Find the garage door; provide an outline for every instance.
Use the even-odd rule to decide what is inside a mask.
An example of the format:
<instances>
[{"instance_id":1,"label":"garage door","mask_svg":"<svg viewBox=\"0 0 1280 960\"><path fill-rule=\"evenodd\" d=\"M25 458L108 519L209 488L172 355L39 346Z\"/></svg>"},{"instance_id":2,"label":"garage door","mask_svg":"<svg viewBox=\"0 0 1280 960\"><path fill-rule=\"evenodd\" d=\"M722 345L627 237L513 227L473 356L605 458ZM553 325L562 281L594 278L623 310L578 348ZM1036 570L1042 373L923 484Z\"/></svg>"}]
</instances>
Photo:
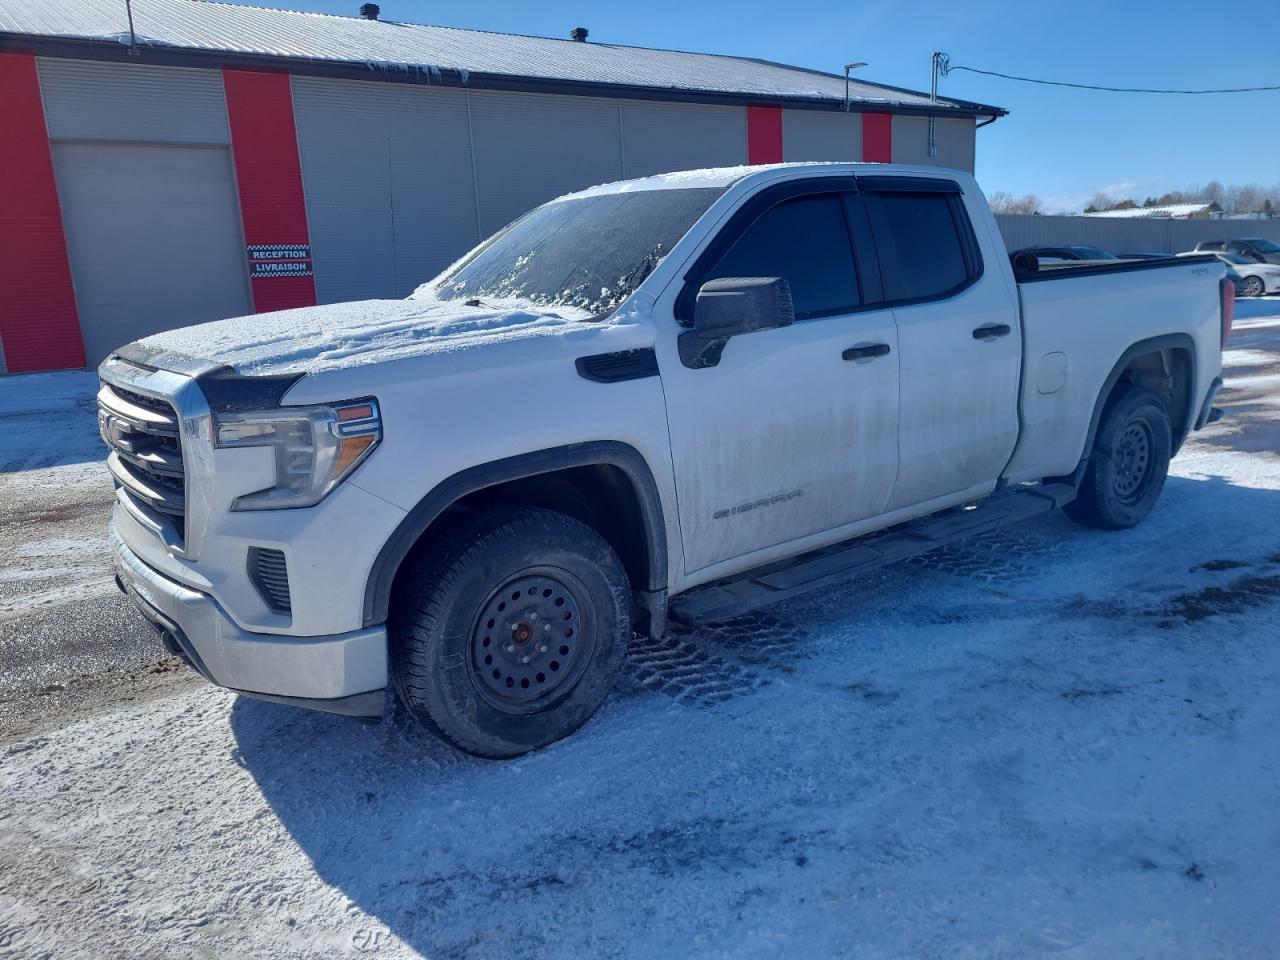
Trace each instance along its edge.
<instances>
[{"instance_id":1,"label":"garage door","mask_svg":"<svg viewBox=\"0 0 1280 960\"><path fill-rule=\"evenodd\" d=\"M87 362L95 366L113 349L134 339L174 327L252 313L230 152L224 147L54 142L52 150Z\"/></svg>"}]
</instances>

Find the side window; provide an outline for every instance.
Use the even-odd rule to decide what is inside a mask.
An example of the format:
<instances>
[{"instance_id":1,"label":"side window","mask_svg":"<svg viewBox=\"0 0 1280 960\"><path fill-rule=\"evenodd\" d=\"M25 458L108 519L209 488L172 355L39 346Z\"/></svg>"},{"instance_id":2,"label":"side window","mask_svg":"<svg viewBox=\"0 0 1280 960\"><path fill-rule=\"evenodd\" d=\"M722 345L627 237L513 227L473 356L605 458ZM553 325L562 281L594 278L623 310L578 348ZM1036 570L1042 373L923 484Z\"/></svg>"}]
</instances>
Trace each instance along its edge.
<instances>
[{"instance_id":1,"label":"side window","mask_svg":"<svg viewBox=\"0 0 1280 960\"><path fill-rule=\"evenodd\" d=\"M780 277L786 279L791 287L797 319L835 314L855 308L860 302L855 264L841 197L837 194L823 194L784 201L764 213L748 227L703 279L708 280L729 277Z\"/></svg>"},{"instance_id":2,"label":"side window","mask_svg":"<svg viewBox=\"0 0 1280 960\"><path fill-rule=\"evenodd\" d=\"M1237 241L1233 241L1228 244L1226 248L1228 252L1246 256L1250 255L1252 252L1247 244Z\"/></svg>"},{"instance_id":3,"label":"side window","mask_svg":"<svg viewBox=\"0 0 1280 960\"><path fill-rule=\"evenodd\" d=\"M892 301L940 298L960 289L981 272L972 232L957 194L926 192L885 192L868 194L868 206L884 273L886 299Z\"/></svg>"}]
</instances>

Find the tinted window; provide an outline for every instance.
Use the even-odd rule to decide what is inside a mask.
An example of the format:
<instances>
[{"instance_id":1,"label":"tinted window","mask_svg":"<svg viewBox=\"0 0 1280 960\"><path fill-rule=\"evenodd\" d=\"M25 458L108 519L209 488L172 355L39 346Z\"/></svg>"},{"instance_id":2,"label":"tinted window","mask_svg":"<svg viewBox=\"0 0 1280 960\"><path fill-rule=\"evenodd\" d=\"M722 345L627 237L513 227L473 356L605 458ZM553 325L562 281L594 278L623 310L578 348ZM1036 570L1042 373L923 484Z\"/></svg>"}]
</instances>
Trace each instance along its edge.
<instances>
[{"instance_id":1,"label":"tinted window","mask_svg":"<svg viewBox=\"0 0 1280 960\"><path fill-rule=\"evenodd\" d=\"M458 266L420 289L414 296L436 296L442 299L520 299L539 304L576 306L598 315L613 309L642 282L724 190L720 187L619 192L546 203L512 224Z\"/></svg>"},{"instance_id":2,"label":"tinted window","mask_svg":"<svg viewBox=\"0 0 1280 960\"><path fill-rule=\"evenodd\" d=\"M876 209L873 215L879 252L886 269L886 297L891 300L908 300L941 296L964 285L970 277L970 270L949 195L939 193L894 193L874 195L868 199Z\"/></svg>"},{"instance_id":3,"label":"tinted window","mask_svg":"<svg viewBox=\"0 0 1280 960\"><path fill-rule=\"evenodd\" d=\"M1242 253L1249 252L1249 245L1239 241L1233 241L1227 245L1227 250L1234 253Z\"/></svg>"},{"instance_id":4,"label":"tinted window","mask_svg":"<svg viewBox=\"0 0 1280 960\"><path fill-rule=\"evenodd\" d=\"M1200 243L1196 249L1209 251L1214 250L1221 250L1225 247L1223 241L1206 241Z\"/></svg>"},{"instance_id":5,"label":"tinted window","mask_svg":"<svg viewBox=\"0 0 1280 960\"><path fill-rule=\"evenodd\" d=\"M1273 254L1280 253L1280 246L1268 239L1254 239L1252 242L1257 250L1265 254Z\"/></svg>"},{"instance_id":6,"label":"tinted window","mask_svg":"<svg viewBox=\"0 0 1280 960\"><path fill-rule=\"evenodd\" d=\"M855 307L859 299L854 261L841 198L834 194L798 198L781 203L764 213L738 238L705 279L729 277L782 277L790 283L797 318L835 313Z\"/></svg>"}]
</instances>

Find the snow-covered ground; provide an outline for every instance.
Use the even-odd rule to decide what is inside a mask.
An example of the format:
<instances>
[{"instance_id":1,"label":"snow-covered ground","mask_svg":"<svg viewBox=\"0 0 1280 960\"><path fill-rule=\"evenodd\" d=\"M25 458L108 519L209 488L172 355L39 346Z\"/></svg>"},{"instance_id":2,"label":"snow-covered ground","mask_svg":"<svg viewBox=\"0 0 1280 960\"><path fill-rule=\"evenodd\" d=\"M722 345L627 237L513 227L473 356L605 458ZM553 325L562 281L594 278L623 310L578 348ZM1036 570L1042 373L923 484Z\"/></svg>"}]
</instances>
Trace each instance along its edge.
<instances>
[{"instance_id":1,"label":"snow-covered ground","mask_svg":"<svg viewBox=\"0 0 1280 960\"><path fill-rule=\"evenodd\" d=\"M11 738L0 754L0 957L676 957L1275 957L1280 936L1280 461L1280 305L1243 301L1228 360L1227 418L1187 444L1150 521L1128 533L1090 533L1056 515L734 623L637 645L622 688L577 736L517 762L492 763L461 756L403 720L370 727L185 685L169 696ZM5 572L82 558L76 547L48 530L29 546L1 539ZM92 468L32 462L0 482L14 487ZM27 464L6 434L0 460Z\"/></svg>"}]
</instances>

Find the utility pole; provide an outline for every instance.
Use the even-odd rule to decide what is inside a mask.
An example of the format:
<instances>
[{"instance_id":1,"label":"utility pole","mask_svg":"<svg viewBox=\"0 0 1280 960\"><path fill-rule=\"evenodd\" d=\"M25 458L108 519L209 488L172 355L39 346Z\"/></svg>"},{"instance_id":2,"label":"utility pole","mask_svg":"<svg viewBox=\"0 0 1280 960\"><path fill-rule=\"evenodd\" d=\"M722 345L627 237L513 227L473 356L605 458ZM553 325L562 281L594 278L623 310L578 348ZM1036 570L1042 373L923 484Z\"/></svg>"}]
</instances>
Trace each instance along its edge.
<instances>
[{"instance_id":1,"label":"utility pole","mask_svg":"<svg viewBox=\"0 0 1280 960\"><path fill-rule=\"evenodd\" d=\"M930 98L931 105L936 105L938 101L937 95L939 78L943 68L942 64L946 57L943 53L936 51L932 55ZM936 113L930 112L928 120L928 157L937 157L936 130Z\"/></svg>"}]
</instances>

